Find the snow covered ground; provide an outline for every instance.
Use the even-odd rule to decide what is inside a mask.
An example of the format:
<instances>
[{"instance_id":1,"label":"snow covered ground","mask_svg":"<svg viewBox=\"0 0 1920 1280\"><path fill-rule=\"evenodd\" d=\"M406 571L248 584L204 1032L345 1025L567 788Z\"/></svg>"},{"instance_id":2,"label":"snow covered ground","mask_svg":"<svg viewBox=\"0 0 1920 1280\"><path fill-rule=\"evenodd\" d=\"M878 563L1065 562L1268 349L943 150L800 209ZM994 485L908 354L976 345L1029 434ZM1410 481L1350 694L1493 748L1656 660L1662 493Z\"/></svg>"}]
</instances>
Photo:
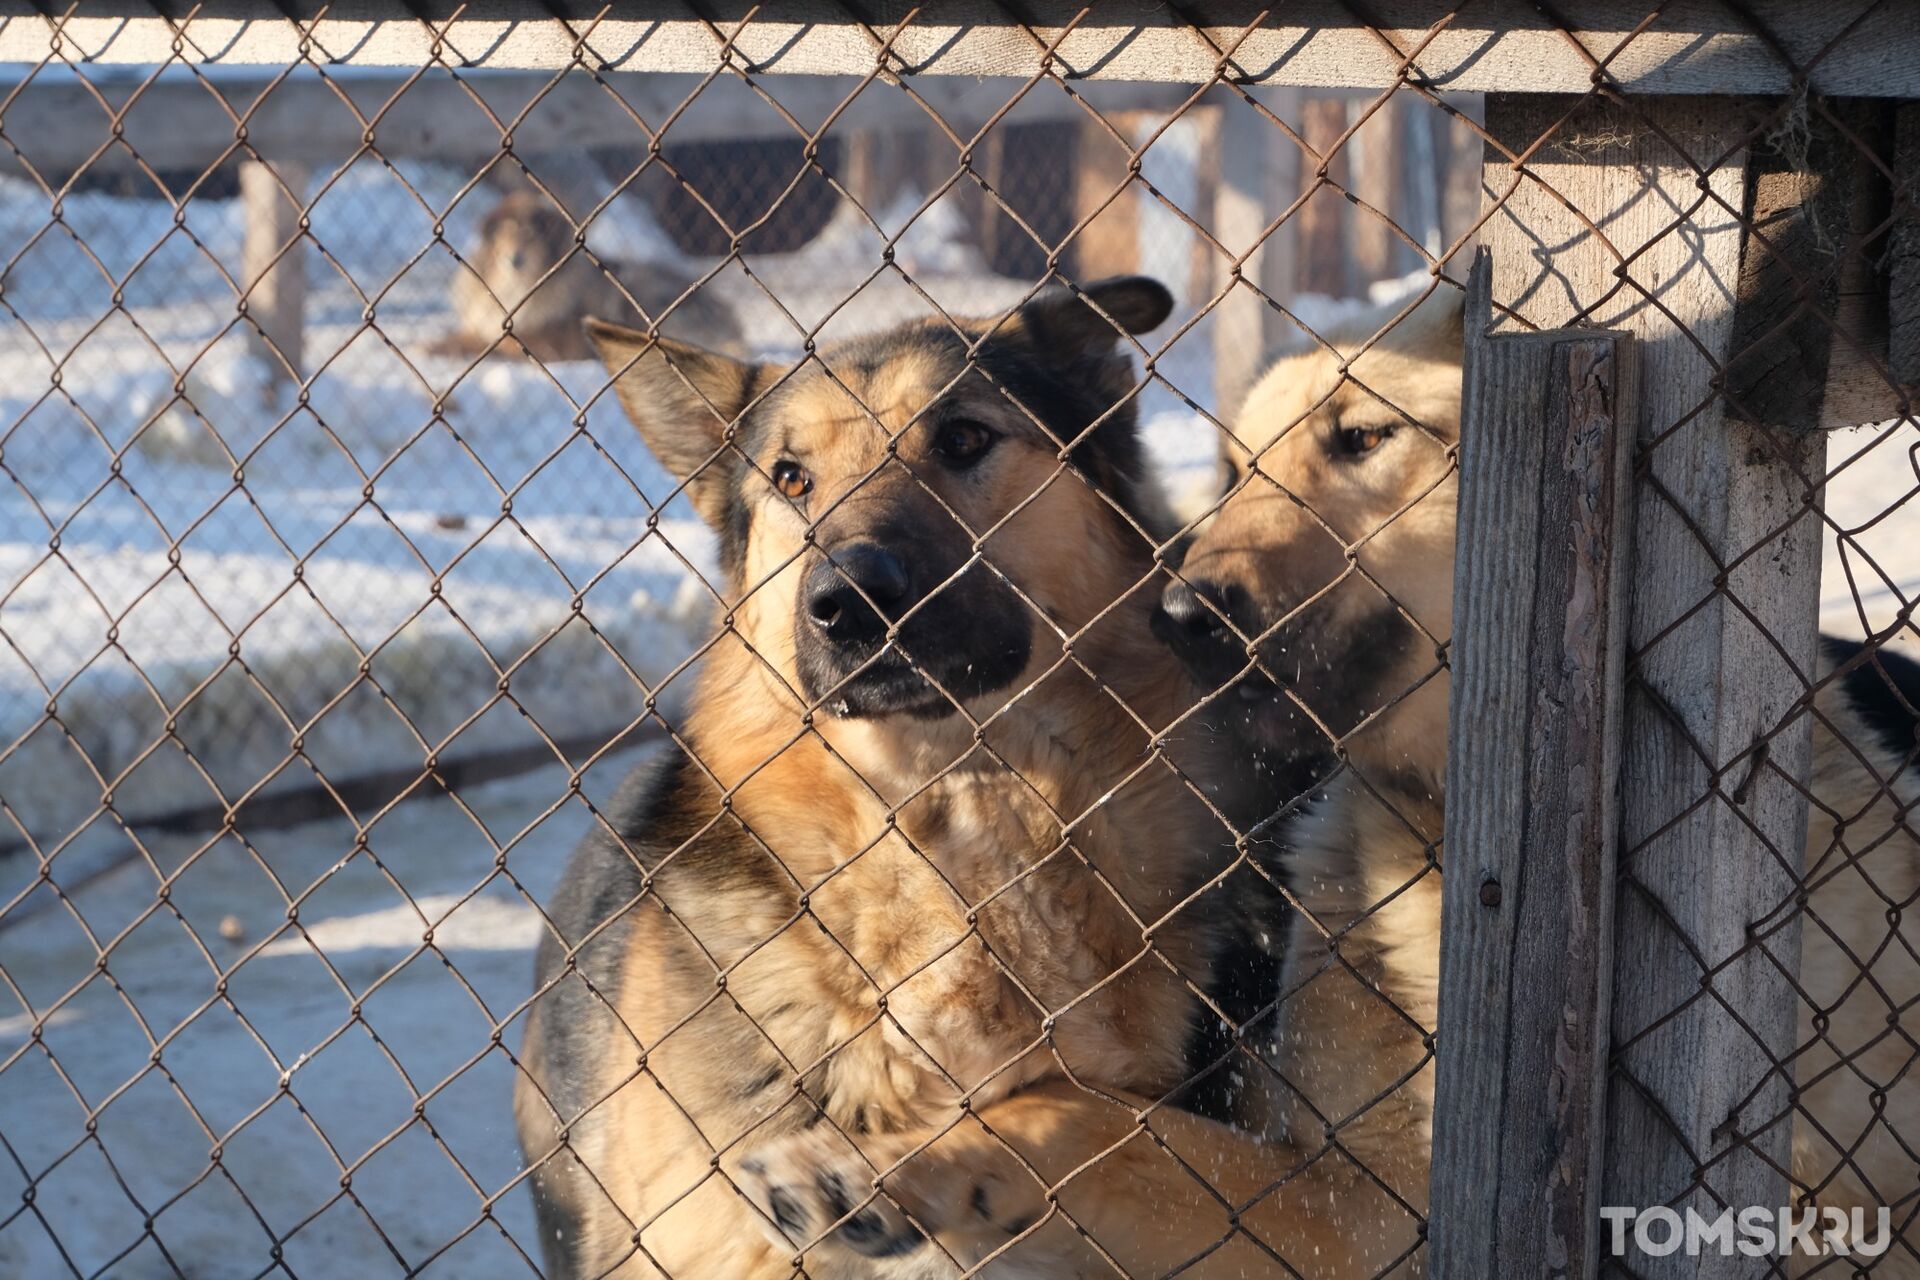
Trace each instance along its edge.
<instances>
[{"instance_id":1,"label":"snow covered ground","mask_svg":"<svg viewBox=\"0 0 1920 1280\"><path fill-rule=\"evenodd\" d=\"M574 434L573 419L605 379L594 368L490 362L476 371L422 352L443 331L452 260L443 250L410 267L406 256L428 241L424 211L378 166L360 166L314 205L314 235L354 277L310 254L315 291L308 359L322 370L304 406L272 383L233 325L232 293L216 271L239 260L234 201L191 202L178 229L163 203L84 193L63 202L64 227L48 227L46 203L15 180L0 181L0 242L11 254L4 294L16 317L0 326L0 408L8 482L0 492L0 740L11 742L56 699L62 726L110 780L163 732L166 705L205 685L179 717L178 735L229 798L260 782L285 757L298 726L320 771L339 777L412 759L460 729L446 755L534 740L515 707L500 705L473 724L506 669L555 632L514 676L513 695L538 722L593 728L639 716L645 694L624 666L651 683L690 654L706 597L689 571L711 571L711 539L689 512L673 506L652 534L644 521L671 486L608 401L588 413L586 435ZM0 769L0 781L37 839L56 839L98 802L99 785L50 724ZM169 746L115 787L128 813L162 813L212 802L213 789ZM443 199L451 175L426 166L414 180ZM378 333L359 323L365 295L378 295ZM365 663L373 680L329 707ZM311 785L311 774L296 765L276 785ZM472 217L454 217L448 235L471 235ZM111 459L147 423L115 475Z\"/></svg>"},{"instance_id":2,"label":"snow covered ground","mask_svg":"<svg viewBox=\"0 0 1920 1280\"><path fill-rule=\"evenodd\" d=\"M1910 656L1920 657L1920 617L1912 613L1912 602L1920 599L1920 427L1910 422L1836 432L1828 440L1826 514L1833 527L1828 532L1822 579L1822 626L1827 633L1855 638L1893 628L1907 611L1895 643Z\"/></svg>"},{"instance_id":3,"label":"snow covered ground","mask_svg":"<svg viewBox=\"0 0 1920 1280\"><path fill-rule=\"evenodd\" d=\"M25 918L0 930L0 966L39 1013L0 1019L0 1276L36 1280L73 1274L225 1280L274 1273L321 1280L365 1280L416 1273L458 1279L532 1275L518 1251L539 1256L529 1200L522 1187L482 1211L521 1171L509 1104L521 1024L512 1017L530 991L532 952L543 924L518 886L545 902L572 846L593 820L557 767L460 792L464 808L444 798L407 803L373 827L361 851L344 819L206 845L201 836L153 839L154 864L133 860L73 893L71 911L44 888L25 903ZM601 803L638 754L610 756L586 774L585 796ZM96 974L97 942L114 942L106 976ZM40 1176L30 1205L22 1207L23 1169ZM160 875L174 876L167 906L155 906ZM287 923L289 900L299 899L299 928ZM504 1048L489 1044L495 1026L505 1026ZM274 1271L276 1240L287 1271Z\"/></svg>"}]
</instances>

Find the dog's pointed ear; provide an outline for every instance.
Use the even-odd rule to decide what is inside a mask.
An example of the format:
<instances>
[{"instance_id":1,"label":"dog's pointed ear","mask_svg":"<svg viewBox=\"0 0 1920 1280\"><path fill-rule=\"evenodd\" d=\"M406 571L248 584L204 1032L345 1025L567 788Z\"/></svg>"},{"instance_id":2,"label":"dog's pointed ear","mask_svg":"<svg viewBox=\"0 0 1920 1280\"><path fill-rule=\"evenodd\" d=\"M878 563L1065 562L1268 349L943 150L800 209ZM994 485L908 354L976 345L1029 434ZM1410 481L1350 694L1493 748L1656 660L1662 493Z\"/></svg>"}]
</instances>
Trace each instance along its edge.
<instances>
[{"instance_id":1,"label":"dog's pointed ear","mask_svg":"<svg viewBox=\"0 0 1920 1280\"><path fill-rule=\"evenodd\" d=\"M716 528L723 528L732 475L741 458L731 449L721 452L727 430L746 408L759 382L761 367L668 338L650 340L646 334L608 321L588 317L584 330L609 373L624 411L654 455L678 479L687 481L685 491L701 517Z\"/></svg>"},{"instance_id":2,"label":"dog's pointed ear","mask_svg":"<svg viewBox=\"0 0 1920 1280\"><path fill-rule=\"evenodd\" d=\"M1125 276L1101 280L1081 287L1078 292L1060 285L1043 290L1019 310L1015 323L1030 336L1037 350L1072 361L1111 354L1123 334L1142 334L1165 322L1175 303L1166 286L1147 276Z\"/></svg>"},{"instance_id":3,"label":"dog's pointed ear","mask_svg":"<svg viewBox=\"0 0 1920 1280\"><path fill-rule=\"evenodd\" d=\"M1464 334L1464 292L1441 282L1415 305L1413 309L1396 321L1392 318L1407 309L1404 301L1383 311L1378 317L1375 329L1391 324L1381 339L1381 346L1388 350L1438 362L1458 362L1462 357Z\"/></svg>"}]
</instances>

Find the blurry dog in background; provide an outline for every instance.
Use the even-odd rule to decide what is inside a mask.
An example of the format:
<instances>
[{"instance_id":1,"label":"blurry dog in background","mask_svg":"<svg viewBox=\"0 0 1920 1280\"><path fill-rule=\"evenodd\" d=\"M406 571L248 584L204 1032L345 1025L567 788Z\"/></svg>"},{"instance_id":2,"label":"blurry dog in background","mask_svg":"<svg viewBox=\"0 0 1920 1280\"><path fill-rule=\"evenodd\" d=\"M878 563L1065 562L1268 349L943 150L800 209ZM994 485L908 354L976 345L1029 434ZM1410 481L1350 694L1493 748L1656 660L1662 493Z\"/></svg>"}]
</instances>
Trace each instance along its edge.
<instances>
[{"instance_id":1,"label":"blurry dog in background","mask_svg":"<svg viewBox=\"0 0 1920 1280\"><path fill-rule=\"evenodd\" d=\"M583 316L598 315L637 325L656 320L662 333L712 349L733 353L741 344L741 333L734 313L709 287L694 289L697 278L661 262L626 263L590 256L571 220L544 193L523 187L504 196L482 219L479 241L466 268L457 272L452 292L458 329L434 348L444 354L526 353L542 361L587 359L594 354L580 323Z\"/></svg>"},{"instance_id":2,"label":"blurry dog in background","mask_svg":"<svg viewBox=\"0 0 1920 1280\"><path fill-rule=\"evenodd\" d=\"M1462 347L1459 294L1438 289L1357 357L1396 309L1364 315L1326 334L1333 347L1281 359L1251 391L1223 453L1229 495L1197 531L1154 625L1204 686L1218 690L1247 743L1291 750L1313 718L1343 740L1351 763L1283 834L1285 873L1308 917L1291 922L1276 1066L1303 1094L1294 1125L1317 1134L1326 1116L1349 1117L1340 1138L1364 1162L1405 1169L1428 1155L1433 1081L1425 1035L1436 1026L1448 676L1442 649L1451 631ZM1812 818L1805 858L1809 918L1802 931L1802 1017L1795 1178L1822 1205L1901 1206L1895 1221L1909 1216L1920 1163L1896 1135L1920 1133L1920 1081L1910 1065L1920 1021L1920 927L1911 908L1920 894L1920 774L1915 745L1920 667L1896 653L1827 638L1816 673ZM1911 1255L1887 1258L1874 1274L1913 1274ZM1403 1191L1424 1206L1424 1169Z\"/></svg>"}]
</instances>

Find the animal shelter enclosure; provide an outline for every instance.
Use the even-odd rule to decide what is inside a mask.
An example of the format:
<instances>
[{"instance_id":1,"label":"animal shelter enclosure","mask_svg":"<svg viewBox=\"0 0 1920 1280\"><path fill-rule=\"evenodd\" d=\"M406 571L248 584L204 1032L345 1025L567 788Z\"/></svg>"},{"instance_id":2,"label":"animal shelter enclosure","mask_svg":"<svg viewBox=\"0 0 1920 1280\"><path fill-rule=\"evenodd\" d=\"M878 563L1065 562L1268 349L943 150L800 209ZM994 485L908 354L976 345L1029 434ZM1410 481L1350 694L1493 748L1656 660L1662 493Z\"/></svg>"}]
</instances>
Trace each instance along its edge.
<instances>
[{"instance_id":1,"label":"animal shelter enclosure","mask_svg":"<svg viewBox=\"0 0 1920 1280\"><path fill-rule=\"evenodd\" d=\"M0 7L0 1272L1 1276L1920 1275L1920 925L1920 417L1920 36L1891 1L1697 3L906 6L151 6ZM1742 1210L1848 1215L1846 1254L1686 1245L1689 1221Z\"/></svg>"}]
</instances>

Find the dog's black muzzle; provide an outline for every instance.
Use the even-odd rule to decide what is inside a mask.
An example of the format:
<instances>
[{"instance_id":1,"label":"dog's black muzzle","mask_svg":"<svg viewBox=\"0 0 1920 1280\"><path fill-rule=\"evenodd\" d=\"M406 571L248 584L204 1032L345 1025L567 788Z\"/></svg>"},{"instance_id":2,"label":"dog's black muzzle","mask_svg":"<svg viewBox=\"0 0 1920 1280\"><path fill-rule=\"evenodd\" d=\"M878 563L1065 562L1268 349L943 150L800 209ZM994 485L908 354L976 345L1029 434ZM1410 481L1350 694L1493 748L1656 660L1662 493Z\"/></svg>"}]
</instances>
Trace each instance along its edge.
<instances>
[{"instance_id":1,"label":"dog's black muzzle","mask_svg":"<svg viewBox=\"0 0 1920 1280\"><path fill-rule=\"evenodd\" d=\"M908 541L858 539L827 550L809 570L800 587L795 630L799 673L806 694L835 714L853 717L904 713L930 719L953 713L957 701L1005 687L1025 667L1032 643L1024 607L996 576L978 565L956 574L959 561Z\"/></svg>"},{"instance_id":2,"label":"dog's black muzzle","mask_svg":"<svg viewBox=\"0 0 1920 1280\"><path fill-rule=\"evenodd\" d=\"M1228 682L1248 665L1247 648L1236 631L1246 634L1237 614L1245 612L1245 593L1237 587L1204 579L1174 582L1166 588L1150 622L1156 638L1170 647L1199 684L1213 690Z\"/></svg>"}]
</instances>

